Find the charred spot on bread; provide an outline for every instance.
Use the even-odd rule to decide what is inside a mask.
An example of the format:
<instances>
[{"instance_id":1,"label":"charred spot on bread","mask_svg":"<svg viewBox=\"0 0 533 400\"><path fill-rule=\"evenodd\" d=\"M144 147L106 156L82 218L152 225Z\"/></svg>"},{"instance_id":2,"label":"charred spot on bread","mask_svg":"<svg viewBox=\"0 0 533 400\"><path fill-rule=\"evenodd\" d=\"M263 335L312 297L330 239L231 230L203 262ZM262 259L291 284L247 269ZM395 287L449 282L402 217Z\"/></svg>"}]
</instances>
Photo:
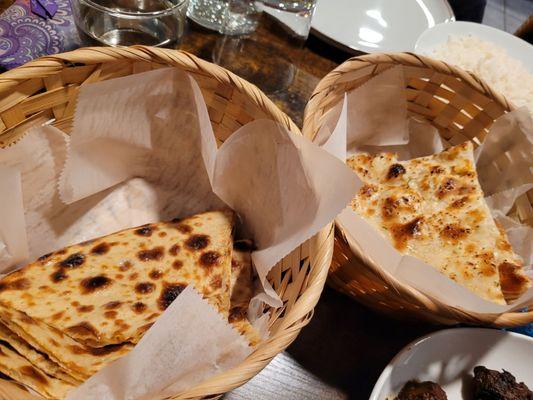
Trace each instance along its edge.
<instances>
[{"instance_id":1,"label":"charred spot on bread","mask_svg":"<svg viewBox=\"0 0 533 400\"><path fill-rule=\"evenodd\" d=\"M109 252L111 246L107 243L105 242L103 242L95 246L91 249L91 254L98 255L102 255L107 253L108 252Z\"/></svg>"},{"instance_id":2,"label":"charred spot on bread","mask_svg":"<svg viewBox=\"0 0 533 400\"><path fill-rule=\"evenodd\" d=\"M69 256L65 259L59 262L58 265L59 267L70 268L76 268L81 266L85 261L85 255L79 252L78 252Z\"/></svg>"},{"instance_id":3,"label":"charred spot on bread","mask_svg":"<svg viewBox=\"0 0 533 400\"><path fill-rule=\"evenodd\" d=\"M142 283L138 283L135 287L135 291L140 294L146 294L150 293L154 291L156 286L153 283L149 282L140 282Z\"/></svg>"},{"instance_id":4,"label":"charred spot on bread","mask_svg":"<svg viewBox=\"0 0 533 400\"><path fill-rule=\"evenodd\" d=\"M401 164L397 163L390 165L387 175L387 179L390 180L398 177L406 173L406 171L405 167Z\"/></svg>"},{"instance_id":5,"label":"charred spot on bread","mask_svg":"<svg viewBox=\"0 0 533 400\"><path fill-rule=\"evenodd\" d=\"M158 300L158 305L161 310L165 310L179 295L186 287L187 285L179 283L175 284L164 283L162 291Z\"/></svg>"},{"instance_id":6,"label":"charred spot on bread","mask_svg":"<svg viewBox=\"0 0 533 400\"><path fill-rule=\"evenodd\" d=\"M134 231L134 235L135 234L139 236L148 237L152 236L153 230L152 226L148 224L141 227L140 227Z\"/></svg>"},{"instance_id":7,"label":"charred spot on bread","mask_svg":"<svg viewBox=\"0 0 533 400\"><path fill-rule=\"evenodd\" d=\"M209 244L210 241L208 236L206 235L194 235L187 239L184 245L188 248L192 250L200 250L206 248Z\"/></svg>"},{"instance_id":8,"label":"charred spot on bread","mask_svg":"<svg viewBox=\"0 0 533 400\"><path fill-rule=\"evenodd\" d=\"M82 280L80 284L82 289L82 294L87 294L92 293L96 291L104 289L108 287L112 284L112 280L104 275L97 275L97 276L86 278Z\"/></svg>"},{"instance_id":9,"label":"charred spot on bread","mask_svg":"<svg viewBox=\"0 0 533 400\"><path fill-rule=\"evenodd\" d=\"M154 248L149 250L142 250L137 253L137 257L142 261L158 261L162 259L164 254L164 249L162 246L158 246Z\"/></svg>"},{"instance_id":10,"label":"charred spot on bread","mask_svg":"<svg viewBox=\"0 0 533 400\"><path fill-rule=\"evenodd\" d=\"M204 267L208 268L212 267L217 264L218 264L221 256L218 252L214 251L203 252L200 258L200 264Z\"/></svg>"}]
</instances>

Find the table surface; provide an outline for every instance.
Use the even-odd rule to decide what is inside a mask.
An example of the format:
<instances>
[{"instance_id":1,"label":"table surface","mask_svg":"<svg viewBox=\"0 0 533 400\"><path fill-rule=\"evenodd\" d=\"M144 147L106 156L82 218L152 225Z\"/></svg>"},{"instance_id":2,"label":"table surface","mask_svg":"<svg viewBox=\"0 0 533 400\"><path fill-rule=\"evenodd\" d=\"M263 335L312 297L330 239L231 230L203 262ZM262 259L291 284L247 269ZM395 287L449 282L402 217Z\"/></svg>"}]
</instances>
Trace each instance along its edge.
<instances>
[{"instance_id":1,"label":"table surface","mask_svg":"<svg viewBox=\"0 0 533 400\"><path fill-rule=\"evenodd\" d=\"M246 384L224 396L227 400L314 399L363 399L368 398L376 381L384 367L399 350L415 339L439 328L435 326L421 325L395 320L372 311L330 288L326 287L317 306L312 320L288 349L279 355L259 374ZM310 37L300 55L299 67L293 83L287 90L268 96L301 127L305 105L318 81L351 55L335 49L315 38ZM190 24L180 47L211 62L213 49L221 36ZM268 40L271 33L260 24L258 34ZM288 55L294 57L294 50L287 48Z\"/></svg>"}]
</instances>

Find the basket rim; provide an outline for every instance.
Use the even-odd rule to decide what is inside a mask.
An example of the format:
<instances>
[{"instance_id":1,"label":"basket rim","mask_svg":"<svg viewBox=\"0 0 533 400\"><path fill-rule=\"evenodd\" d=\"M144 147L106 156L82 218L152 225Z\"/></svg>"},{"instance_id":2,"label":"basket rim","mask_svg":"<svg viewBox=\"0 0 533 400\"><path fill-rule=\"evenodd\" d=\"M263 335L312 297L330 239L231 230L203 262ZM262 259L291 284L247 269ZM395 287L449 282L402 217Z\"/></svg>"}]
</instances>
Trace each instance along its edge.
<instances>
[{"instance_id":1,"label":"basket rim","mask_svg":"<svg viewBox=\"0 0 533 400\"><path fill-rule=\"evenodd\" d=\"M305 109L304 118L303 135L312 141L321 127L321 118L327 113L320 106L322 101L331 91L337 82L347 73L371 66L375 67L370 73L374 72L376 67L381 64L400 65L429 68L441 73L460 78L464 82L482 94L492 99L507 112L514 110L515 106L503 96L495 91L483 80L472 73L438 60L408 52L402 53L376 53L353 57L347 60L329 73L317 84ZM399 296L405 297L408 301L413 298L417 303L424 305L428 311L441 313L452 318L473 323L484 324L488 323L494 326L518 326L533 322L533 310L525 312L482 313L469 311L448 305L423 293L416 289L399 281L391 274L383 269L363 253L354 247L338 223L334 224L340 235L336 235L336 239L343 241L362 261L366 265L390 287L397 291Z\"/></svg>"},{"instance_id":2,"label":"basket rim","mask_svg":"<svg viewBox=\"0 0 533 400\"><path fill-rule=\"evenodd\" d=\"M179 67L188 72L202 73L216 79L219 83L228 84L235 87L239 92L247 95L256 106L268 112L272 118L281 123L292 132L301 133L297 125L266 96L259 88L220 66L209 62L182 50L166 49L140 45L128 47L86 47L63 53L40 57L25 64L0 74L0 97L24 81L34 78L44 78L57 73L66 66L78 64L91 65L126 60L155 63L170 66Z\"/></svg>"},{"instance_id":3,"label":"basket rim","mask_svg":"<svg viewBox=\"0 0 533 400\"><path fill-rule=\"evenodd\" d=\"M93 65L125 60L160 64L171 67L179 67L185 71L211 77L220 83L231 86L250 99L255 106L264 111L269 118L281 124L294 134L302 134L295 123L268 98L260 89L231 72L223 68L184 51L137 45L129 47L94 47L82 48L65 53L42 57L0 74L0 97L4 96L14 89L20 84L31 79L42 79L60 72L63 68L77 65ZM252 352L242 363L227 371L216 375L172 397L184 399L218 396L244 384L263 369L274 357L280 353L294 341L302 328L310 321L314 308L320 297L326 280L333 253L333 222L324 227L315 235L303 243L310 243L312 248L307 258L314 267L307 272L307 286L283 317L283 321L276 333L255 347ZM9 128L0 133L0 137L11 129Z\"/></svg>"},{"instance_id":4,"label":"basket rim","mask_svg":"<svg viewBox=\"0 0 533 400\"><path fill-rule=\"evenodd\" d=\"M352 57L348 59L331 71L323 78L319 82L313 91L304 111L303 134L306 137L312 139L319 129L319 118L325 114L320 106L321 102L335 84L344 74L370 66L374 66L388 64L392 66L399 65L431 69L443 74L460 78L465 83L482 94L490 98L507 111L511 111L517 108L502 95L495 91L485 81L474 74L461 68L433 58L409 52L392 52L390 53L375 53Z\"/></svg>"}]
</instances>

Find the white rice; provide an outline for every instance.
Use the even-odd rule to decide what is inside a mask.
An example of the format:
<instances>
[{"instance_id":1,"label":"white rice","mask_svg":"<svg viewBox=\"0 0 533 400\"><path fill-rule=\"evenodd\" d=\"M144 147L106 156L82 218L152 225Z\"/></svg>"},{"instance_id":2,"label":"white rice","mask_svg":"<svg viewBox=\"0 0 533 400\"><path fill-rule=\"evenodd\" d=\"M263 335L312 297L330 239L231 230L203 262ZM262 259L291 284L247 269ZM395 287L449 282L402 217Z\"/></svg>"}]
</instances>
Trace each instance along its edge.
<instances>
[{"instance_id":1,"label":"white rice","mask_svg":"<svg viewBox=\"0 0 533 400\"><path fill-rule=\"evenodd\" d=\"M506 50L489 42L484 41L472 35L466 36L450 36L447 42L436 47L429 55L435 58L460 67L471 72L488 83L491 88L503 95L516 106L527 106L533 115L533 75L528 72L522 62L513 58L507 54Z\"/></svg>"}]
</instances>

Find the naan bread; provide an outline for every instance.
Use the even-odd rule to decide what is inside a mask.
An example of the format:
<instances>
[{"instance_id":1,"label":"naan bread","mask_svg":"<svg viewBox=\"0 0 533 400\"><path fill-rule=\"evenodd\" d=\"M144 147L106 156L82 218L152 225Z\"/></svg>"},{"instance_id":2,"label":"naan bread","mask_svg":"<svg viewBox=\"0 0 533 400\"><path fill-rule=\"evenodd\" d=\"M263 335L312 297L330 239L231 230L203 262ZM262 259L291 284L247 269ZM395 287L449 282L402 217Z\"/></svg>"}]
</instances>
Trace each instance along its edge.
<instances>
[{"instance_id":1,"label":"naan bread","mask_svg":"<svg viewBox=\"0 0 533 400\"><path fill-rule=\"evenodd\" d=\"M400 252L417 257L486 300L502 304L517 297L530 286L529 279L524 275L519 257L514 254L504 232L498 229L484 200L475 169L472 143L466 142L439 154L401 162L392 154L380 154L373 156L363 153L350 158L347 162L365 184L352 202L353 209L362 216L391 241Z\"/></svg>"},{"instance_id":2,"label":"naan bread","mask_svg":"<svg viewBox=\"0 0 533 400\"><path fill-rule=\"evenodd\" d=\"M64 371L79 381L85 380L109 363L128 353L133 347L132 343L126 343L97 348L86 346L77 342L68 336L38 320L30 318L25 313L7 308L0 303L0 320L8 329L19 337L35 350L45 354ZM45 369L50 375L52 370Z\"/></svg>"},{"instance_id":3,"label":"naan bread","mask_svg":"<svg viewBox=\"0 0 533 400\"><path fill-rule=\"evenodd\" d=\"M21 383L31 388L45 397L52 399L65 398L69 390L74 389L73 385L48 375L38 368L33 365L27 360L15 351L5 342L0 341L0 369L4 374Z\"/></svg>"},{"instance_id":4,"label":"naan bread","mask_svg":"<svg viewBox=\"0 0 533 400\"><path fill-rule=\"evenodd\" d=\"M253 270L251 256L251 241L244 240L234 242L231 271L230 302L229 322L233 325L235 329L247 339L251 346L254 346L260 342L261 338L256 329L252 326L247 318L247 312L250 301L253 295Z\"/></svg>"},{"instance_id":5,"label":"naan bread","mask_svg":"<svg viewBox=\"0 0 533 400\"><path fill-rule=\"evenodd\" d=\"M128 342L136 343L142 335L188 284L193 284L200 293L224 315L228 316L230 304L229 293L231 265L232 235L234 216L232 211L215 211L196 215L182 220L148 225L121 231L99 239L73 246L41 257L35 262L0 280L0 303L7 307L23 312L30 318L40 321L86 346L99 347Z\"/></svg>"},{"instance_id":6,"label":"naan bread","mask_svg":"<svg viewBox=\"0 0 533 400\"><path fill-rule=\"evenodd\" d=\"M14 350L29 361L33 365L47 374L51 376L69 383L73 385L77 385L81 384L81 381L74 378L66 372L57 364L49 359L49 357L37 351L26 342L7 328L5 325L0 323L0 340L5 342L12 346Z\"/></svg>"},{"instance_id":7,"label":"naan bread","mask_svg":"<svg viewBox=\"0 0 533 400\"><path fill-rule=\"evenodd\" d=\"M246 311L253 292L251 252L249 241L233 250L232 235L234 216L232 212L209 212L178 221L146 225L141 227L122 231L100 239L67 248L45 256L22 269L0 280L0 338L15 354L8 354L18 362L24 362L51 381L52 389L34 388L45 396L65 397L66 389L79 384L108 364L129 352L144 333L188 284L192 284L253 346L260 341L259 335L246 318ZM11 367L0 363L0 370L21 383L28 380Z\"/></svg>"}]
</instances>

